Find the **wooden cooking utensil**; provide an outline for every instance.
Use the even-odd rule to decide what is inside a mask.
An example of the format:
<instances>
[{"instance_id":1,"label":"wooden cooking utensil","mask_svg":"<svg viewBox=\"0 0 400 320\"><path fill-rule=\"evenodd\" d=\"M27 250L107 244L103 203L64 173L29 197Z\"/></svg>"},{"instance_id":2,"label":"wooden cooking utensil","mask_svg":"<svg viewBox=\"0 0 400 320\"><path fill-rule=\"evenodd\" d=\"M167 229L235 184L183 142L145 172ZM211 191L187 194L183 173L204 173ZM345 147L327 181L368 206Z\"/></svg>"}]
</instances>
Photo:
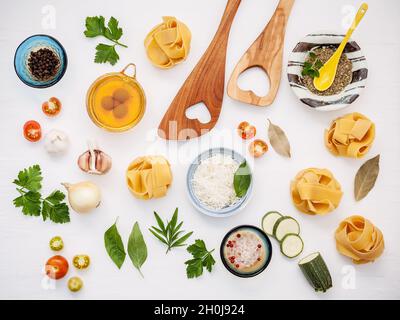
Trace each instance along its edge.
<instances>
[{"instance_id":1,"label":"wooden cooking utensil","mask_svg":"<svg viewBox=\"0 0 400 320\"><path fill-rule=\"evenodd\" d=\"M229 34L233 20L240 4L242 0L228 0L228 2L219 27L210 45L175 97L160 124L158 132L159 136L165 139L172 140L185 140L203 135L211 130L215 125L219 117L222 105L224 90L226 53ZM205 104L211 116L211 120L207 123L202 123L197 119L189 119L186 115L186 110L190 107L202 102Z\"/></svg>"},{"instance_id":2,"label":"wooden cooking utensil","mask_svg":"<svg viewBox=\"0 0 400 320\"><path fill-rule=\"evenodd\" d=\"M268 106L274 101L279 87L281 76L284 40L287 21L295 0L280 0L274 14L264 30L246 52L242 57L236 66L232 74L228 83L228 96L239 101L258 106ZM264 70L269 78L270 84L270 90L266 96L260 97L250 90L244 90L240 89L237 83L240 74L253 67L258 67Z\"/></svg>"}]
</instances>

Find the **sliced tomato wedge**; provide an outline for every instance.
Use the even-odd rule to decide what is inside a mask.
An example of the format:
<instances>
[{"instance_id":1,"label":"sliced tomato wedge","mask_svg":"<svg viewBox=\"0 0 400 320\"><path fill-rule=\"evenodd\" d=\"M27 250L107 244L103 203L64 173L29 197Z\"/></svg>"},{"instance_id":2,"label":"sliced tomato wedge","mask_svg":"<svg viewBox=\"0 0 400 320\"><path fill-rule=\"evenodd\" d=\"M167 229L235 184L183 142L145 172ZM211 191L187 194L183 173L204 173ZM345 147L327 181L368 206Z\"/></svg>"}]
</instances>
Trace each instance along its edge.
<instances>
[{"instance_id":1,"label":"sliced tomato wedge","mask_svg":"<svg viewBox=\"0 0 400 320\"><path fill-rule=\"evenodd\" d=\"M29 121L28 121L24 124L23 131L24 136L28 141L32 142L36 142L40 140L42 136L42 132L40 124L37 121L31 120Z\"/></svg>"},{"instance_id":2,"label":"sliced tomato wedge","mask_svg":"<svg viewBox=\"0 0 400 320\"><path fill-rule=\"evenodd\" d=\"M256 128L252 125L246 121L244 121L239 124L237 129L239 136L241 136L242 139L246 140L254 138L256 134Z\"/></svg>"},{"instance_id":3,"label":"sliced tomato wedge","mask_svg":"<svg viewBox=\"0 0 400 320\"><path fill-rule=\"evenodd\" d=\"M62 105L59 99L55 97L51 97L50 99L42 104L42 111L48 116L52 117L57 115L60 113Z\"/></svg>"},{"instance_id":4,"label":"sliced tomato wedge","mask_svg":"<svg viewBox=\"0 0 400 320\"><path fill-rule=\"evenodd\" d=\"M252 156L256 158L260 157L268 151L268 146L266 142L260 139L255 139L249 146L249 151Z\"/></svg>"}]
</instances>

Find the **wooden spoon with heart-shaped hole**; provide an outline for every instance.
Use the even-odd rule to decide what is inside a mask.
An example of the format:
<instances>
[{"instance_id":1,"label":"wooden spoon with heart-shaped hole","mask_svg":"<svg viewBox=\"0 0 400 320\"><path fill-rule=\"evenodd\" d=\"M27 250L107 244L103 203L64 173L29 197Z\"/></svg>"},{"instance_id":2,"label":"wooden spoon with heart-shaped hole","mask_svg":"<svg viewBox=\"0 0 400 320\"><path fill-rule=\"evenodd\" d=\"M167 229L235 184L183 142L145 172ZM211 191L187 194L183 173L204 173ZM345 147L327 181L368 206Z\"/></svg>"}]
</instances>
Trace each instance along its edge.
<instances>
[{"instance_id":1,"label":"wooden spoon with heart-shaped hole","mask_svg":"<svg viewBox=\"0 0 400 320\"><path fill-rule=\"evenodd\" d=\"M200 136L208 132L215 126L220 114L224 93L225 73L226 53L229 34L233 20L239 7L241 0L228 0L225 11L218 29L210 45L177 94L163 118L159 126L158 133L160 137L170 140L185 140ZM186 115L186 109L202 102L207 107L212 119L207 123L202 123L197 119L189 119Z\"/></svg>"},{"instance_id":2,"label":"wooden spoon with heart-shaped hole","mask_svg":"<svg viewBox=\"0 0 400 320\"><path fill-rule=\"evenodd\" d=\"M295 0L280 0L278 5L272 17L264 30L245 53L236 66L232 74L228 83L228 95L234 99L246 103L258 106L268 106L274 101L280 84L282 70L283 48L287 21ZM264 97L260 97L251 90L242 90L237 84L239 76L247 70L254 67L258 67L265 71L270 81L270 90Z\"/></svg>"}]
</instances>

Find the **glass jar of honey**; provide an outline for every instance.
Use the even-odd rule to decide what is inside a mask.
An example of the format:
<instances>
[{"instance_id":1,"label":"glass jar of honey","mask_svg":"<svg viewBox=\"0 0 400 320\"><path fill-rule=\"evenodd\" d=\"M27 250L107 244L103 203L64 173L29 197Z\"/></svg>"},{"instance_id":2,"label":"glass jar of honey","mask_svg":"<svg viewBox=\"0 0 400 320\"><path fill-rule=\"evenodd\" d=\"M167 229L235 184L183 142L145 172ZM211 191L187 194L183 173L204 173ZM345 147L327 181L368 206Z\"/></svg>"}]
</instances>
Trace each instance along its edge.
<instances>
[{"instance_id":1,"label":"glass jar of honey","mask_svg":"<svg viewBox=\"0 0 400 320\"><path fill-rule=\"evenodd\" d=\"M136 80L136 64L130 63L120 72L108 73L96 79L88 91L86 100L88 113L92 121L99 127L112 132L122 132L130 129L136 125L142 118L144 114L146 106L146 100L143 88ZM133 75L129 76L125 72L129 67L133 67Z\"/></svg>"}]
</instances>

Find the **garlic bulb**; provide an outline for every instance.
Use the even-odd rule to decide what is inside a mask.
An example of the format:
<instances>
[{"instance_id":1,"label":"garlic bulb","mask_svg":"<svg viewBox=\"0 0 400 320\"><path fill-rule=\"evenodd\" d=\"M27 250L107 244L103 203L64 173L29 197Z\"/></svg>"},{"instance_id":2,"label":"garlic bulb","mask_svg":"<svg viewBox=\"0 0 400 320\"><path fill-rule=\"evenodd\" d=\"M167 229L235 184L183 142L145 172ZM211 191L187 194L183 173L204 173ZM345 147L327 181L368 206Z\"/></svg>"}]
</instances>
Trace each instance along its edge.
<instances>
[{"instance_id":1,"label":"garlic bulb","mask_svg":"<svg viewBox=\"0 0 400 320\"><path fill-rule=\"evenodd\" d=\"M92 143L88 142L88 150L81 155L78 159L78 165L81 170L88 173L102 175L106 173L110 170L112 165L112 161L111 157L99 149L94 147Z\"/></svg>"},{"instance_id":2,"label":"garlic bulb","mask_svg":"<svg viewBox=\"0 0 400 320\"><path fill-rule=\"evenodd\" d=\"M52 130L46 134L44 146L46 150L48 153L56 155L65 153L69 146L69 139L66 133L62 131L53 129L54 130Z\"/></svg>"},{"instance_id":3,"label":"garlic bulb","mask_svg":"<svg viewBox=\"0 0 400 320\"><path fill-rule=\"evenodd\" d=\"M101 199L101 193L99 187L95 184L86 180L85 182L76 183L76 184L63 183L62 185L67 189L68 193L68 199L69 203L73 210L79 213L85 213L90 211L96 208L100 205Z\"/></svg>"}]
</instances>

